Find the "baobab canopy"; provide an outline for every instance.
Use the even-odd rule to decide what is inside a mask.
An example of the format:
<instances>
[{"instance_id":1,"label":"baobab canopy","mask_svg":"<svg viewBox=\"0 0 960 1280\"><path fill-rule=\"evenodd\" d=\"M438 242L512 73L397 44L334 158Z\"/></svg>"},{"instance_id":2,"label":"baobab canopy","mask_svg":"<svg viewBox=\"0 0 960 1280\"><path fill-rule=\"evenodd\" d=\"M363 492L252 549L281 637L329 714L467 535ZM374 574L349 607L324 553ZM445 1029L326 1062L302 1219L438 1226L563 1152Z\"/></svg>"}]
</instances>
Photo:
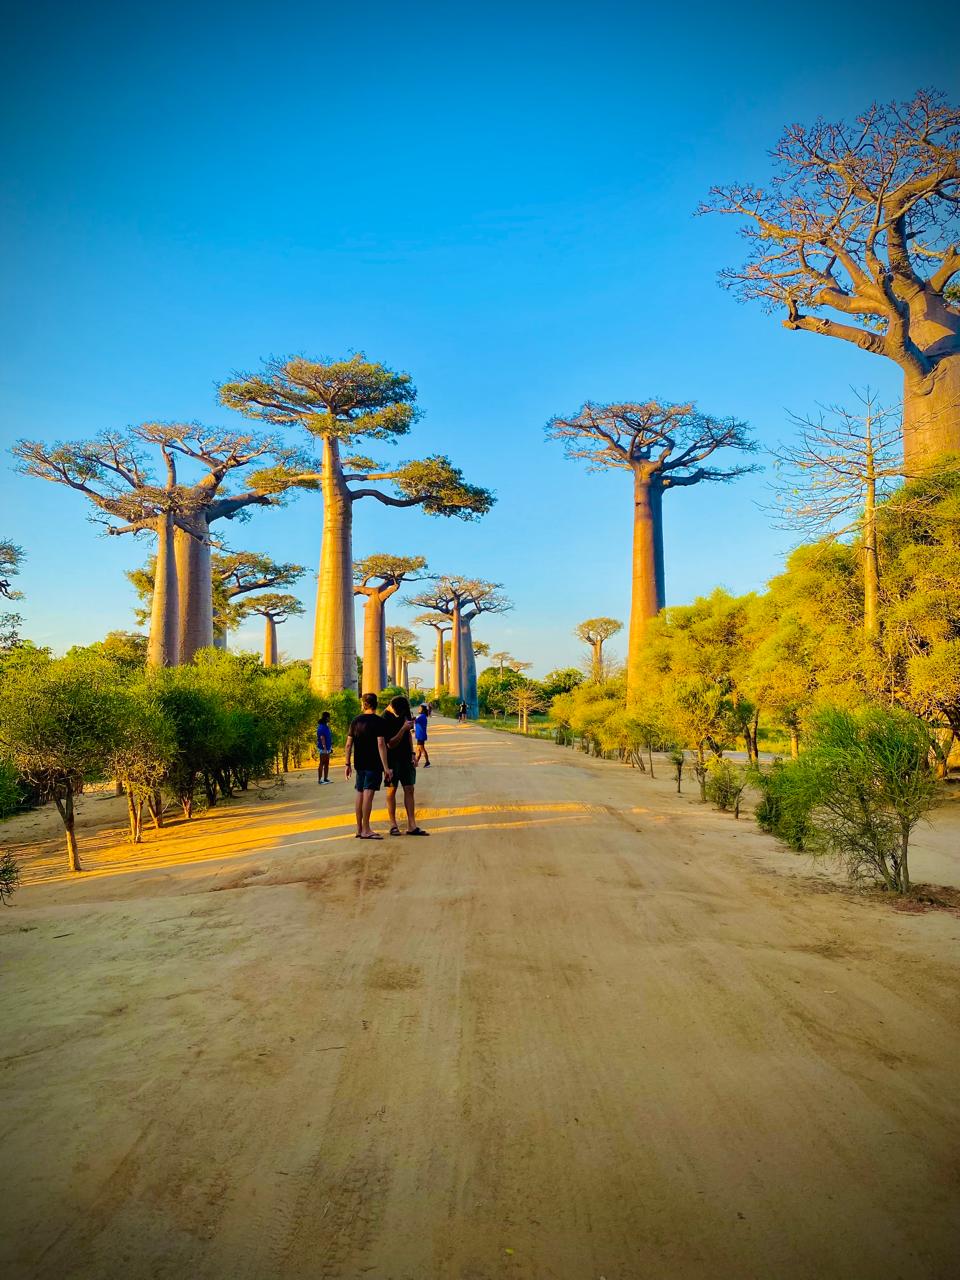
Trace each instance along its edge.
<instances>
[{"instance_id":1,"label":"baobab canopy","mask_svg":"<svg viewBox=\"0 0 960 1280\"><path fill-rule=\"evenodd\" d=\"M942 94L921 91L908 103L874 104L850 123L819 120L810 126L789 125L773 153L775 169L767 188L746 182L714 187L700 211L731 214L743 219L742 234L750 247L745 263L722 272L721 280L741 296L785 311L784 326L837 338L896 362L904 373L904 450L906 463L926 464L942 452L960 452L960 316L949 288L960 269L960 110L948 106Z\"/></svg>"}]
</instances>

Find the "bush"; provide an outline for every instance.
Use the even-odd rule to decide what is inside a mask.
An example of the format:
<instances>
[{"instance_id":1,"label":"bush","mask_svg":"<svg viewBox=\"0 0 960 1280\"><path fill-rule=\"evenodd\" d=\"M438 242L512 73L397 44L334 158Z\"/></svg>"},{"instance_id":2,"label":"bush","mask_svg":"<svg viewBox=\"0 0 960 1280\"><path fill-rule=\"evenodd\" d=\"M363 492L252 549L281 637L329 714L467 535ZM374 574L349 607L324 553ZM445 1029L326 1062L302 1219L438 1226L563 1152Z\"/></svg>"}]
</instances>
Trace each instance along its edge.
<instances>
[{"instance_id":1,"label":"bush","mask_svg":"<svg viewBox=\"0 0 960 1280\"><path fill-rule=\"evenodd\" d=\"M31 798L30 789L18 773L13 763L0 757L0 819L11 816L27 806Z\"/></svg>"},{"instance_id":2,"label":"bush","mask_svg":"<svg viewBox=\"0 0 960 1280\"><path fill-rule=\"evenodd\" d=\"M5 905L20 883L20 875L19 866L10 851L5 851L0 856L0 903Z\"/></svg>"},{"instance_id":3,"label":"bush","mask_svg":"<svg viewBox=\"0 0 960 1280\"><path fill-rule=\"evenodd\" d=\"M457 715L460 704L462 700L445 693L439 697L436 704L440 715L455 719Z\"/></svg>"},{"instance_id":4,"label":"bush","mask_svg":"<svg viewBox=\"0 0 960 1280\"><path fill-rule=\"evenodd\" d=\"M793 763L786 765L780 760L775 760L769 772L764 773L758 766L750 770L750 780L760 792L760 799L754 810L755 819L762 829L773 835L798 852L804 851L812 835L812 815L814 797L804 776Z\"/></svg>"},{"instance_id":5,"label":"bush","mask_svg":"<svg viewBox=\"0 0 960 1280\"><path fill-rule=\"evenodd\" d=\"M358 695L353 690L345 690L341 692L322 696L319 700L317 718L322 711L330 711L330 724L334 746L341 746L345 744L350 724L360 714L361 706Z\"/></svg>"},{"instance_id":6,"label":"bush","mask_svg":"<svg viewBox=\"0 0 960 1280\"><path fill-rule=\"evenodd\" d=\"M925 725L907 712L870 707L855 712L828 707L812 718L808 750L797 760L777 767L760 783L764 793L757 814L759 822L793 847L837 859L853 879L870 879L897 893L910 889L908 852L911 830L937 802L940 792L931 764L931 736Z\"/></svg>"},{"instance_id":7,"label":"bush","mask_svg":"<svg viewBox=\"0 0 960 1280\"><path fill-rule=\"evenodd\" d=\"M746 773L731 762L720 757L711 760L707 768L707 776L705 784L706 797L722 812L733 812L735 817L739 817L740 803L747 781Z\"/></svg>"}]
</instances>

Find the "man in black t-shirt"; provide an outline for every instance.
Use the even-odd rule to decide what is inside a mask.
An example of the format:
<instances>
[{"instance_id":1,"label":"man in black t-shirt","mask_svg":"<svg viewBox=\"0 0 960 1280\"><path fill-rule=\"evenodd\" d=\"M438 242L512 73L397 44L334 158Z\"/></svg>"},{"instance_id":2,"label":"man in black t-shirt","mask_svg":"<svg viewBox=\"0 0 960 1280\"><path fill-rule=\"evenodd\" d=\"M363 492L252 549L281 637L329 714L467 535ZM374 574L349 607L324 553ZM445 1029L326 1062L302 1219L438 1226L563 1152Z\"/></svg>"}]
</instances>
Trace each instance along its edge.
<instances>
[{"instance_id":1,"label":"man in black t-shirt","mask_svg":"<svg viewBox=\"0 0 960 1280\"><path fill-rule=\"evenodd\" d=\"M379 790L385 774L389 784L392 778L392 772L388 764L387 751L384 738L385 728L383 721L377 713L378 700L375 694L367 693L361 698L363 711L351 724L346 743L345 777L349 779L355 765L357 838L379 840L383 837L370 829L370 815L375 794Z\"/></svg>"}]
</instances>

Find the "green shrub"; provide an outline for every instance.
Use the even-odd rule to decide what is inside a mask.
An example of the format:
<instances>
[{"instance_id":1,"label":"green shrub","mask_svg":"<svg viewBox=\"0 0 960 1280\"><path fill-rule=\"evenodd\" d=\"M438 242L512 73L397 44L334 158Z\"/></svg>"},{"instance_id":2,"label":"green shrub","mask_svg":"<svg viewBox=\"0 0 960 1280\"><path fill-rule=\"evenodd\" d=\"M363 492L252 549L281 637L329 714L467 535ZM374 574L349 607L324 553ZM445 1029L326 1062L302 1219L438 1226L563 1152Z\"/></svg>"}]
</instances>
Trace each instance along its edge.
<instances>
[{"instance_id":1,"label":"green shrub","mask_svg":"<svg viewBox=\"0 0 960 1280\"><path fill-rule=\"evenodd\" d=\"M0 854L0 903L5 905L20 883L20 875L19 866L13 856L8 850Z\"/></svg>"},{"instance_id":2,"label":"green shrub","mask_svg":"<svg viewBox=\"0 0 960 1280\"><path fill-rule=\"evenodd\" d=\"M344 746L350 724L360 714L361 706L359 696L353 690L345 690L340 692L321 696L318 703L317 719L322 711L330 711L330 724L334 746Z\"/></svg>"},{"instance_id":3,"label":"green shrub","mask_svg":"<svg viewBox=\"0 0 960 1280\"><path fill-rule=\"evenodd\" d=\"M797 767L797 762L784 763L777 759L767 773L756 767L750 771L750 779L760 792L760 798L754 811L755 819L762 829L772 834L798 852L805 851L813 835L812 816L815 800L807 774Z\"/></svg>"},{"instance_id":4,"label":"green shrub","mask_svg":"<svg viewBox=\"0 0 960 1280\"><path fill-rule=\"evenodd\" d=\"M748 779L743 771L730 761L720 758L713 758L707 767L707 775L705 784L706 798L722 812L733 812L735 817L739 817L740 802Z\"/></svg>"},{"instance_id":5,"label":"green shrub","mask_svg":"<svg viewBox=\"0 0 960 1280\"><path fill-rule=\"evenodd\" d=\"M455 697L444 692L437 701L437 707L440 715L452 718L456 718L460 704L462 700Z\"/></svg>"},{"instance_id":6,"label":"green shrub","mask_svg":"<svg viewBox=\"0 0 960 1280\"><path fill-rule=\"evenodd\" d=\"M29 789L21 778L12 762L0 758L0 819L8 817L22 809L29 802Z\"/></svg>"},{"instance_id":7,"label":"green shrub","mask_svg":"<svg viewBox=\"0 0 960 1280\"><path fill-rule=\"evenodd\" d=\"M869 879L901 894L909 889L908 845L912 828L936 805L940 792L931 764L932 755L929 729L908 712L869 706L856 712L828 707L812 717L807 749L796 761L775 766L769 774L756 777L763 795L757 810L758 823L793 847L816 855L835 857L853 879Z\"/></svg>"}]
</instances>

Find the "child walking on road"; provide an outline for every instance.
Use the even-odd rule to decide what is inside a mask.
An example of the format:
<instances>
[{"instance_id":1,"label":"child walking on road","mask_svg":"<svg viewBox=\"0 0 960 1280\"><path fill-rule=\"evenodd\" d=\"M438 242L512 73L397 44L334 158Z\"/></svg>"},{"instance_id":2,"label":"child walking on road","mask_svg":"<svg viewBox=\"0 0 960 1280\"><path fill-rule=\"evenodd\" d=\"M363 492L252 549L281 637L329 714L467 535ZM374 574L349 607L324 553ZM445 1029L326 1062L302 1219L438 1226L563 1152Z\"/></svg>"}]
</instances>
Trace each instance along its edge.
<instances>
[{"instance_id":1,"label":"child walking on road","mask_svg":"<svg viewBox=\"0 0 960 1280\"><path fill-rule=\"evenodd\" d=\"M414 722L414 734L417 748L414 764L419 765L422 758L425 762L424 767L429 769L430 763L429 755L427 749L429 709L424 703L420 708L420 711Z\"/></svg>"},{"instance_id":2,"label":"child walking on road","mask_svg":"<svg viewBox=\"0 0 960 1280\"><path fill-rule=\"evenodd\" d=\"M316 729L318 760L318 785L329 784L329 767L332 748L332 733L329 725L330 713L325 710L321 715Z\"/></svg>"}]
</instances>

